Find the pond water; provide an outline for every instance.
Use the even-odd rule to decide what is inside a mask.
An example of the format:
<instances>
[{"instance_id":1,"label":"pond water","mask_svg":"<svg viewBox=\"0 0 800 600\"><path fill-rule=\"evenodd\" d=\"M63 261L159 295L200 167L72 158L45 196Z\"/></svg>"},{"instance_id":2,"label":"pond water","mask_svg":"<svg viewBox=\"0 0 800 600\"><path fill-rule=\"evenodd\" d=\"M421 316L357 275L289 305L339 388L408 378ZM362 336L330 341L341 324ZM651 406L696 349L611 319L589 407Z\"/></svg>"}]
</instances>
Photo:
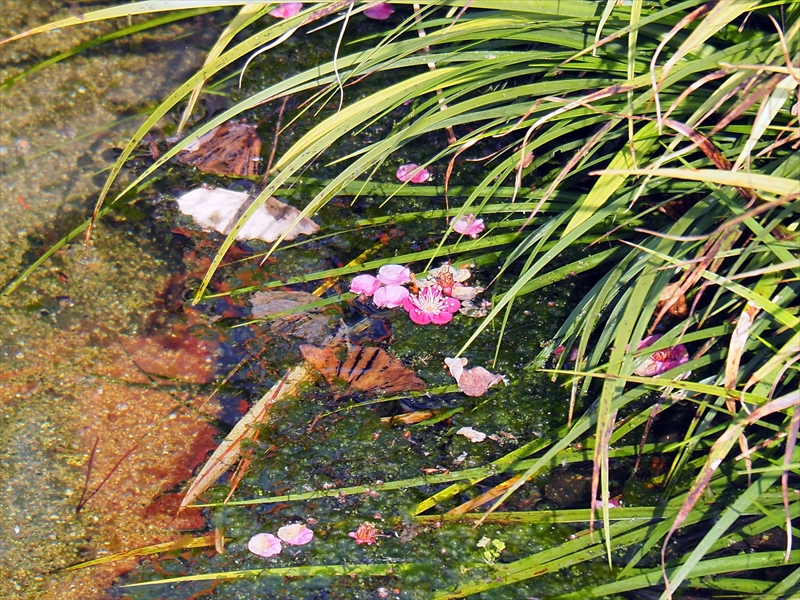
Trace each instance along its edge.
<instances>
[{"instance_id":1,"label":"pond water","mask_svg":"<svg viewBox=\"0 0 800 600\"><path fill-rule=\"evenodd\" d=\"M120 596L187 598L206 593L219 598L322 598L427 597L433 590L455 587L466 574L473 578L501 555L486 549L501 540L503 560L511 561L569 538L575 528L550 523L521 527L499 521L482 527L413 518L414 506L445 486L448 472L480 467L565 423L569 393L527 367L566 315L577 284L562 285L547 295L529 294L513 308L494 370L509 377L512 385L495 387L482 399L449 392L399 402L366 404L347 411L321 377L306 386L300 398L282 403L247 454L252 461L233 498L240 499L361 486L361 492L297 502L284 501L202 510L177 511L186 483L240 416L288 370L302 361L298 340L261 324L231 329L250 317L246 297L211 300L192 307L186 290L196 286L222 238L202 235L177 216L170 191L197 183L190 167L172 173L130 210L113 212L96 227L88 256L80 239L60 250L2 302L0 352L0 465L0 597L86 599ZM34 74L3 91L0 154L2 173L0 280L7 282L89 215L113 155L143 118L139 115L199 66L223 19L203 16L88 51ZM240 244L214 283L216 292L250 286L343 265L385 238L382 257L432 247L437 241L424 221L394 230L353 231L285 250L261 268L251 246ZM402 311L372 313L352 303L339 303L334 323L381 322L371 334L434 389L453 384L442 364L470 335L476 322L461 315L445 327L414 325ZM207 581L124 589L118 586L170 577L238 570L352 564L375 565L375 577L341 577L335 570L300 579L269 575L230 582ZM111 30L108 25L73 28L0 48L2 79L16 75L39 59ZM552 482L526 485L513 499L515 509L579 505L588 495L586 472L577 469ZM312 545L292 547L267 562L245 550L250 536L302 521L316 533ZM3 21L0 38L64 15L59 2L14 2ZM354 217L377 215L384 198L377 194L354 206L335 203L315 218L326 229L351 227ZM177 540L176 552L140 563L134 558L65 573L64 567L130 549ZM569 581L553 577L491 592L483 597L526 597L574 589ZM452 410L447 418L431 425L388 426L380 418L419 408ZM224 551L180 552L187 539L212 535L216 531L225 538ZM396 213L441 207L436 194L396 199ZM470 365L490 365L496 348L489 335L469 350ZM447 510L481 494L503 480L493 477L442 505ZM349 534L368 521L380 532L375 544L356 545ZM454 433L463 426L493 434L489 441L474 443ZM223 501L230 488L218 485L202 497L206 501ZM297 186L292 199L302 205L314 189ZM477 268L474 278L486 285L495 273ZM381 488L388 482L421 480L392 490ZM346 280L336 282L330 294L348 289ZM298 62L313 64L315 49ZM293 288L313 292L316 283ZM575 572L583 586L589 575Z\"/></svg>"}]
</instances>

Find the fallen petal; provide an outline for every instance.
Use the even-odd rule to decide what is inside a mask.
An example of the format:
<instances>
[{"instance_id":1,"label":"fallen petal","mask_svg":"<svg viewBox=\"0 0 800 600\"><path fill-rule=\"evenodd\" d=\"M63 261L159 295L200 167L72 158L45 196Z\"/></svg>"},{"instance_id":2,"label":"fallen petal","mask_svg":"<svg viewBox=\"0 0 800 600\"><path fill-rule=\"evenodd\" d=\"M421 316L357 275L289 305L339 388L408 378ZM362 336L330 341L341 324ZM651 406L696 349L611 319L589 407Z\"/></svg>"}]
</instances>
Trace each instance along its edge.
<instances>
[{"instance_id":1,"label":"fallen petal","mask_svg":"<svg viewBox=\"0 0 800 600\"><path fill-rule=\"evenodd\" d=\"M459 312L464 315L473 318L480 318L484 317L488 314L491 307L491 303L485 299L478 303L474 303L469 300L463 301Z\"/></svg>"},{"instance_id":2,"label":"fallen petal","mask_svg":"<svg viewBox=\"0 0 800 600\"><path fill-rule=\"evenodd\" d=\"M431 172L424 168L420 168L416 163L411 163L399 167L396 173L397 179L402 182L421 183L427 182L431 177Z\"/></svg>"},{"instance_id":3,"label":"fallen petal","mask_svg":"<svg viewBox=\"0 0 800 600\"><path fill-rule=\"evenodd\" d=\"M453 227L454 231L463 235L466 235L474 239L481 233L484 231L485 227L483 219L477 219L472 213L461 217L454 223Z\"/></svg>"},{"instance_id":4,"label":"fallen petal","mask_svg":"<svg viewBox=\"0 0 800 600\"><path fill-rule=\"evenodd\" d=\"M364 274L355 277L352 281L350 287L350 291L356 293L371 296L380 288L382 284L375 276Z\"/></svg>"},{"instance_id":5,"label":"fallen petal","mask_svg":"<svg viewBox=\"0 0 800 600\"><path fill-rule=\"evenodd\" d=\"M468 362L465 358L457 359L445 358L445 361L451 374L456 380L459 390L469 396L478 397L484 395L489 388L504 380L502 375L491 373L483 367L477 367L467 370L463 368Z\"/></svg>"},{"instance_id":6,"label":"fallen petal","mask_svg":"<svg viewBox=\"0 0 800 600\"><path fill-rule=\"evenodd\" d=\"M281 5L270 11L268 14L276 18L282 18L280 19L290 18L298 14L302 10L303 4L299 2L288 2Z\"/></svg>"},{"instance_id":7,"label":"fallen petal","mask_svg":"<svg viewBox=\"0 0 800 600\"><path fill-rule=\"evenodd\" d=\"M395 265L389 264L381 267L378 272L377 279L385 285L395 285L399 286L411 281L411 270L400 265Z\"/></svg>"},{"instance_id":8,"label":"fallen petal","mask_svg":"<svg viewBox=\"0 0 800 600\"><path fill-rule=\"evenodd\" d=\"M380 2L364 10L364 15L371 19L378 20L387 20L395 10L386 2Z\"/></svg>"},{"instance_id":9,"label":"fallen petal","mask_svg":"<svg viewBox=\"0 0 800 600\"><path fill-rule=\"evenodd\" d=\"M277 533L278 538L291 545L303 545L309 543L314 537L313 531L308 528L305 524L293 524L289 525L286 525L280 528Z\"/></svg>"},{"instance_id":10,"label":"fallen petal","mask_svg":"<svg viewBox=\"0 0 800 600\"><path fill-rule=\"evenodd\" d=\"M487 437L485 433L475 430L471 427L461 427L456 433L457 435L461 435L467 438L470 442L475 443L479 443L484 441Z\"/></svg>"},{"instance_id":11,"label":"fallen petal","mask_svg":"<svg viewBox=\"0 0 800 600\"><path fill-rule=\"evenodd\" d=\"M458 382L463 374L464 368L469 361L465 358L452 358L446 357L444 361L454 379Z\"/></svg>"},{"instance_id":12,"label":"fallen petal","mask_svg":"<svg viewBox=\"0 0 800 600\"><path fill-rule=\"evenodd\" d=\"M410 293L408 289L399 285L388 285L378 289L373 296L373 301L378 307L389 308L395 308L403 305L404 301L409 297Z\"/></svg>"},{"instance_id":13,"label":"fallen petal","mask_svg":"<svg viewBox=\"0 0 800 600\"><path fill-rule=\"evenodd\" d=\"M248 543L248 550L257 555L266 558L279 554L282 549L281 541L275 536L268 533L260 533L253 536Z\"/></svg>"},{"instance_id":14,"label":"fallen petal","mask_svg":"<svg viewBox=\"0 0 800 600\"><path fill-rule=\"evenodd\" d=\"M478 287L465 286L456 282L453 287L450 295L454 298L460 301L466 301L473 300L478 295L484 291L484 288Z\"/></svg>"}]
</instances>

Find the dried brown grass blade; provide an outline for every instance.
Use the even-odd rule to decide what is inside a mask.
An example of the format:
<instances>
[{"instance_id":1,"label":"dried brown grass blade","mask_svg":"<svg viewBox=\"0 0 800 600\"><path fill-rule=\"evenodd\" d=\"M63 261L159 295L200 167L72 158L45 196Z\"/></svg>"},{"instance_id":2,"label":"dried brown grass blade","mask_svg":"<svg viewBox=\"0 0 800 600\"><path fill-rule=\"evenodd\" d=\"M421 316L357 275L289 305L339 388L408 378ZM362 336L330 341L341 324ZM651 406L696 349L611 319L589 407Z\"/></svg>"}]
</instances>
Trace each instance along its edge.
<instances>
[{"instance_id":1,"label":"dried brown grass blade","mask_svg":"<svg viewBox=\"0 0 800 600\"><path fill-rule=\"evenodd\" d=\"M267 421L271 408L280 401L296 393L299 384L312 376L313 372L309 365L303 363L293 369L266 393L235 426L202 468L187 491L181 503L180 508L185 508L195 500L234 464L241 454L241 442L252 439L258 430L259 426Z\"/></svg>"},{"instance_id":2,"label":"dried brown grass blade","mask_svg":"<svg viewBox=\"0 0 800 600\"><path fill-rule=\"evenodd\" d=\"M800 391L794 391L770 402L758 408L736 425L731 425L714 443L709 451L709 455L707 461L691 486L686 498L670 528L662 544L661 557L662 576L665 583L667 596L671 598L672 592L666 572L666 551L673 535L686 520L706 489L713 475L719 467L735 442L743 432L746 426L755 423L771 414L794 407L796 413L800 404Z\"/></svg>"},{"instance_id":3,"label":"dried brown grass blade","mask_svg":"<svg viewBox=\"0 0 800 600\"><path fill-rule=\"evenodd\" d=\"M521 479L521 476L515 476L472 499L447 512L446 515L461 515L471 512L478 507L491 501L503 495L507 490Z\"/></svg>"},{"instance_id":4,"label":"dried brown grass blade","mask_svg":"<svg viewBox=\"0 0 800 600\"><path fill-rule=\"evenodd\" d=\"M153 555L158 553L176 551L186 549L213 547L215 546L215 534L211 533L198 538L192 538L188 536L184 536L175 541L161 543L149 546L134 549L102 557L68 567L64 570L65 572L118 561L130 558Z\"/></svg>"},{"instance_id":5,"label":"dried brown grass blade","mask_svg":"<svg viewBox=\"0 0 800 600\"><path fill-rule=\"evenodd\" d=\"M787 537L785 557L785 562L789 562L792 547L791 522L789 494L789 485L788 476L794 450L800 429L800 404L797 404L793 411L787 436L784 458L784 468L781 479L783 502L784 508Z\"/></svg>"}]
</instances>

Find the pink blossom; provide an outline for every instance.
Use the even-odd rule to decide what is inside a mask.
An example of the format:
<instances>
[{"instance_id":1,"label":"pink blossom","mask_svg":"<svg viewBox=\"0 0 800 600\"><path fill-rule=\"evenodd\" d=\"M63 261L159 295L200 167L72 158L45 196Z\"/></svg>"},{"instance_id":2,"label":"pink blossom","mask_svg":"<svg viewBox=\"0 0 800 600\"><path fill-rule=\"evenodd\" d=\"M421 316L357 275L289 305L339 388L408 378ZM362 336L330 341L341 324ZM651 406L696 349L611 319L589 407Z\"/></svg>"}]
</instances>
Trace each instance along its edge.
<instances>
[{"instance_id":1,"label":"pink blossom","mask_svg":"<svg viewBox=\"0 0 800 600\"><path fill-rule=\"evenodd\" d=\"M609 508L618 508L622 506L622 505L619 499L609 499ZM603 507L603 500L595 500L594 505L596 509L601 510Z\"/></svg>"},{"instance_id":2,"label":"pink blossom","mask_svg":"<svg viewBox=\"0 0 800 600\"><path fill-rule=\"evenodd\" d=\"M381 267L378 272L377 279L385 285L394 285L399 286L411 281L411 273L409 269L400 265L393 265L389 264Z\"/></svg>"},{"instance_id":3,"label":"pink blossom","mask_svg":"<svg viewBox=\"0 0 800 600\"><path fill-rule=\"evenodd\" d=\"M280 528L277 533L277 536L286 543L292 545L303 545L308 543L313 539L314 533L304 524L293 524L289 525L286 525Z\"/></svg>"},{"instance_id":4,"label":"pink blossom","mask_svg":"<svg viewBox=\"0 0 800 600\"><path fill-rule=\"evenodd\" d=\"M407 310L412 321L421 325L432 323L439 325L445 324L451 321L454 313L460 309L461 303L456 299L451 297L443 296L438 286L431 286L421 289L417 296L411 295L403 301L402 307Z\"/></svg>"},{"instance_id":5,"label":"pink blossom","mask_svg":"<svg viewBox=\"0 0 800 600\"><path fill-rule=\"evenodd\" d=\"M293 17L299 13L302 9L303 5L301 2L289 2L280 5L267 13L272 17L284 19Z\"/></svg>"},{"instance_id":6,"label":"pink blossom","mask_svg":"<svg viewBox=\"0 0 800 600\"><path fill-rule=\"evenodd\" d=\"M634 375L645 376L656 376L688 362L689 358L688 352L685 346L681 344L675 346L656 351L645 359L634 371ZM656 342L662 336L658 334L647 337L640 342L637 349L640 350L649 346Z\"/></svg>"},{"instance_id":7,"label":"pink blossom","mask_svg":"<svg viewBox=\"0 0 800 600\"><path fill-rule=\"evenodd\" d=\"M372 6L371 6L364 11L364 15L371 19L378 20L387 20L395 10L386 2L380 2Z\"/></svg>"},{"instance_id":8,"label":"pink blossom","mask_svg":"<svg viewBox=\"0 0 800 600\"><path fill-rule=\"evenodd\" d=\"M377 307L388 308L395 308L401 306L408 298L410 294L407 288L399 285L388 285L379 289L374 293L373 300Z\"/></svg>"},{"instance_id":9,"label":"pink blossom","mask_svg":"<svg viewBox=\"0 0 800 600\"><path fill-rule=\"evenodd\" d=\"M282 549L281 541L278 538L271 534L265 533L258 533L251 538L248 543L248 550L257 555L266 558L279 554Z\"/></svg>"},{"instance_id":10,"label":"pink blossom","mask_svg":"<svg viewBox=\"0 0 800 600\"><path fill-rule=\"evenodd\" d=\"M349 532L348 536L354 539L358 545L366 544L369 545L376 543L378 530L374 524L369 522L364 522L353 532Z\"/></svg>"},{"instance_id":11,"label":"pink blossom","mask_svg":"<svg viewBox=\"0 0 800 600\"><path fill-rule=\"evenodd\" d=\"M366 296L371 296L381 287L381 283L375 276L364 274L355 277L352 281L350 287L350 291L354 293L362 294Z\"/></svg>"},{"instance_id":12,"label":"pink blossom","mask_svg":"<svg viewBox=\"0 0 800 600\"><path fill-rule=\"evenodd\" d=\"M427 181L431 178L431 174L426 168L420 168L416 163L411 163L409 164L403 165L397 170L396 175L397 179L402 182L410 181L412 183L423 183Z\"/></svg>"},{"instance_id":13,"label":"pink blossom","mask_svg":"<svg viewBox=\"0 0 800 600\"><path fill-rule=\"evenodd\" d=\"M483 219L476 219L472 213L461 217L455 223L453 227L454 231L461 234L466 235L474 239L481 233L484 231L485 227Z\"/></svg>"}]
</instances>

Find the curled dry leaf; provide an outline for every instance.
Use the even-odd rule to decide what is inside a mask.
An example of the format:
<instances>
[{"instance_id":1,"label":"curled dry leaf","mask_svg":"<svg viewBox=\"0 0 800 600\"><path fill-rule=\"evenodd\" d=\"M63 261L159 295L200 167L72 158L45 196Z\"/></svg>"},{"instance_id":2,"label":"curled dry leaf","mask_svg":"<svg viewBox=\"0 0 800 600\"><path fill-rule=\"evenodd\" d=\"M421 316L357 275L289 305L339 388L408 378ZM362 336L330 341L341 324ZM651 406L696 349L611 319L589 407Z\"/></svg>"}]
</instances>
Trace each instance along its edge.
<instances>
[{"instance_id":1,"label":"curled dry leaf","mask_svg":"<svg viewBox=\"0 0 800 600\"><path fill-rule=\"evenodd\" d=\"M465 358L448 358L444 360L451 374L456 380L459 390L469 396L478 397L484 395L489 388L505 379L502 375L491 373L483 367L477 367L467 370L463 369L469 361Z\"/></svg>"},{"instance_id":2,"label":"curled dry leaf","mask_svg":"<svg viewBox=\"0 0 800 600\"><path fill-rule=\"evenodd\" d=\"M661 295L655 309L655 314L660 317L663 308L666 313L678 318L685 318L688 314L688 308L685 296L681 291L681 287L679 282L674 282L665 287Z\"/></svg>"},{"instance_id":3,"label":"curled dry leaf","mask_svg":"<svg viewBox=\"0 0 800 600\"><path fill-rule=\"evenodd\" d=\"M178 205L182 213L191 216L200 228L226 234L232 230L241 215L249 205L250 198L249 194L222 189L201 187L188 192L177 198ZM286 240L292 241L300 234L310 235L316 233L320 226L305 217L292 227L292 224L299 215L300 211L271 197L259 207L236 235L237 240L259 239L266 242L273 242L286 232Z\"/></svg>"}]
</instances>

